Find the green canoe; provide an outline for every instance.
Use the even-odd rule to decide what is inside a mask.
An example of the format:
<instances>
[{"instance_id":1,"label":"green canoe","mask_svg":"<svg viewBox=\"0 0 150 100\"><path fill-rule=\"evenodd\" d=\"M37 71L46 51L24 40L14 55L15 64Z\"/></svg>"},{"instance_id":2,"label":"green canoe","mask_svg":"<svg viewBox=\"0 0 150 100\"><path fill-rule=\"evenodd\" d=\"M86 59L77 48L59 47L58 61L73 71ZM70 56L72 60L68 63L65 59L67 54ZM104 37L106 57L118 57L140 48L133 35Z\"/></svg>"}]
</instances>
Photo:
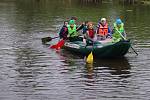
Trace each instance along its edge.
<instances>
[{"instance_id":1,"label":"green canoe","mask_svg":"<svg viewBox=\"0 0 150 100\"><path fill-rule=\"evenodd\" d=\"M106 43L96 42L92 45L88 45L88 46L84 43L81 41L76 41L74 42L65 42L64 46L63 48L71 52L72 53L78 53L76 54L87 56L91 51L93 52L93 56L97 58L110 58L123 57L128 51L131 45L131 42L129 41L121 41L114 43L110 42Z\"/></svg>"}]
</instances>

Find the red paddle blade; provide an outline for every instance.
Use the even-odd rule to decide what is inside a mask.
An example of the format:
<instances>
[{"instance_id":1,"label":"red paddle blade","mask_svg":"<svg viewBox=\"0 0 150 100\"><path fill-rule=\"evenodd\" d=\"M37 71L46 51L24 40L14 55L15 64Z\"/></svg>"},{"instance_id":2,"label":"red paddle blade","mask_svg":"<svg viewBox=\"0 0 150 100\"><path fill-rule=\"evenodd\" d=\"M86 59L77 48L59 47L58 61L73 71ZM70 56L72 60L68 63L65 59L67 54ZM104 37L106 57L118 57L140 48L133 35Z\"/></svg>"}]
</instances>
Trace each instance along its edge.
<instances>
[{"instance_id":1,"label":"red paddle blade","mask_svg":"<svg viewBox=\"0 0 150 100\"><path fill-rule=\"evenodd\" d=\"M56 47L56 45L54 45L50 46L51 49L55 49Z\"/></svg>"},{"instance_id":2,"label":"red paddle blade","mask_svg":"<svg viewBox=\"0 0 150 100\"><path fill-rule=\"evenodd\" d=\"M63 44L64 46L65 41L63 39L59 41L56 45L53 45L49 48L56 49L57 49L57 50L61 48L62 48Z\"/></svg>"},{"instance_id":3,"label":"red paddle blade","mask_svg":"<svg viewBox=\"0 0 150 100\"><path fill-rule=\"evenodd\" d=\"M57 43L56 49L58 49L62 48L65 42L63 39Z\"/></svg>"}]
</instances>

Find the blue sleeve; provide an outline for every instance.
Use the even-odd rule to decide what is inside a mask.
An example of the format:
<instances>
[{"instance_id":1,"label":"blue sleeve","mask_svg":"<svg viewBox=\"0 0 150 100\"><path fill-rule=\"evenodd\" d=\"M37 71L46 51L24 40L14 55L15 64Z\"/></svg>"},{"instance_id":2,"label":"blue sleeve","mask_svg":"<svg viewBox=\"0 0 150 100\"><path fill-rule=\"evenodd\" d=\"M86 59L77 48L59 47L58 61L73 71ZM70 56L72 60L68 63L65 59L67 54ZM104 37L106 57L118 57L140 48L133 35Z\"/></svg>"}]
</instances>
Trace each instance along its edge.
<instances>
[{"instance_id":1,"label":"blue sleeve","mask_svg":"<svg viewBox=\"0 0 150 100\"><path fill-rule=\"evenodd\" d=\"M108 33L111 33L111 30L109 26L108 29Z\"/></svg>"},{"instance_id":2,"label":"blue sleeve","mask_svg":"<svg viewBox=\"0 0 150 100\"><path fill-rule=\"evenodd\" d=\"M112 35L113 33L113 29L112 31L110 27L108 27L108 31L109 35Z\"/></svg>"}]
</instances>

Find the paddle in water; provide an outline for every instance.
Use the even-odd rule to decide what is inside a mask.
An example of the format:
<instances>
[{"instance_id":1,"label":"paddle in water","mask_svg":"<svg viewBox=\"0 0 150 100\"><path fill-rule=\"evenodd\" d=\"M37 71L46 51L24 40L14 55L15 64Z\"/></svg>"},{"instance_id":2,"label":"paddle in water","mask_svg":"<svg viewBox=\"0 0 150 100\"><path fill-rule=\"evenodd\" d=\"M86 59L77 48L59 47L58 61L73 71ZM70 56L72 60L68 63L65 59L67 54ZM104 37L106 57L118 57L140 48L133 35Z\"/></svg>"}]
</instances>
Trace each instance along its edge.
<instances>
[{"instance_id":1,"label":"paddle in water","mask_svg":"<svg viewBox=\"0 0 150 100\"><path fill-rule=\"evenodd\" d=\"M122 32L119 32L116 28L116 30L124 40L128 40L120 33ZM131 49L134 51L137 56L138 56L138 54L132 46L131 44Z\"/></svg>"},{"instance_id":2,"label":"paddle in water","mask_svg":"<svg viewBox=\"0 0 150 100\"><path fill-rule=\"evenodd\" d=\"M43 44L44 44L51 41L53 39L59 38L59 36L55 37L45 37L41 39Z\"/></svg>"},{"instance_id":3,"label":"paddle in water","mask_svg":"<svg viewBox=\"0 0 150 100\"><path fill-rule=\"evenodd\" d=\"M121 36L124 40L128 40L121 34L121 31L120 33L117 29L117 31ZM131 44L131 48L138 57L138 54L134 48L133 48ZM125 23L125 19L124 16L120 16L121 19L124 20Z\"/></svg>"},{"instance_id":4,"label":"paddle in water","mask_svg":"<svg viewBox=\"0 0 150 100\"><path fill-rule=\"evenodd\" d=\"M91 52L88 56L86 60L86 63L91 63L89 64L93 63L93 55L92 50Z\"/></svg>"},{"instance_id":5,"label":"paddle in water","mask_svg":"<svg viewBox=\"0 0 150 100\"><path fill-rule=\"evenodd\" d=\"M58 50L62 48L65 43L65 40L61 39L63 40L60 40L57 44L50 46L50 48Z\"/></svg>"},{"instance_id":6,"label":"paddle in water","mask_svg":"<svg viewBox=\"0 0 150 100\"><path fill-rule=\"evenodd\" d=\"M93 40L89 40L92 41L92 49L86 60L86 63L91 63L89 64L93 63L94 58L93 57L94 44L94 41Z\"/></svg>"}]
</instances>

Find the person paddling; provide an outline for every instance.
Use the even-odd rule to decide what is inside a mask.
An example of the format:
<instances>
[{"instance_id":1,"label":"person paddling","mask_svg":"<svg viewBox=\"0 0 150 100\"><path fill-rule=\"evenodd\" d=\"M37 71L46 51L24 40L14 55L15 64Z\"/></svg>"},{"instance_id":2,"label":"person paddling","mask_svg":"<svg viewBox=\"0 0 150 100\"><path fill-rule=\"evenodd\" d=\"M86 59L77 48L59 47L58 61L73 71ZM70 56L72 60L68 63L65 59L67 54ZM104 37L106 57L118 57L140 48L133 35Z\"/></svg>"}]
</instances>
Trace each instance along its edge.
<instances>
[{"instance_id":1,"label":"person paddling","mask_svg":"<svg viewBox=\"0 0 150 100\"><path fill-rule=\"evenodd\" d=\"M100 23L99 21L97 28L98 26L97 31L98 40L105 40L109 35L110 37L110 33L111 31L106 20L106 18L101 18Z\"/></svg>"},{"instance_id":2,"label":"person paddling","mask_svg":"<svg viewBox=\"0 0 150 100\"><path fill-rule=\"evenodd\" d=\"M60 40L61 39L67 40L65 39L67 39L67 35L68 33L67 32L68 28L67 30L68 21L64 21L64 24L59 33Z\"/></svg>"},{"instance_id":3,"label":"person paddling","mask_svg":"<svg viewBox=\"0 0 150 100\"><path fill-rule=\"evenodd\" d=\"M68 34L67 36L68 38L71 42L76 41L82 41L82 38L79 37L77 30L77 26L75 24L75 20L70 20L68 26L67 24Z\"/></svg>"},{"instance_id":4,"label":"person paddling","mask_svg":"<svg viewBox=\"0 0 150 100\"><path fill-rule=\"evenodd\" d=\"M68 26L69 22L68 24L69 20L66 21L64 21L64 24L59 33L59 38L65 40L67 39L68 31ZM74 24L77 19L77 17L74 17L74 16L70 18L70 20L74 20ZM68 17L67 19L69 19Z\"/></svg>"},{"instance_id":5,"label":"person paddling","mask_svg":"<svg viewBox=\"0 0 150 100\"><path fill-rule=\"evenodd\" d=\"M116 19L116 22L113 24L113 26L114 27L112 31L112 38L113 38L113 42L117 42L123 39L123 37L126 38L126 34L124 29L124 23L121 20L120 18ZM121 36L121 35L123 35ZM122 37L122 36L124 36ZM121 33L121 34L120 34Z\"/></svg>"}]
</instances>

